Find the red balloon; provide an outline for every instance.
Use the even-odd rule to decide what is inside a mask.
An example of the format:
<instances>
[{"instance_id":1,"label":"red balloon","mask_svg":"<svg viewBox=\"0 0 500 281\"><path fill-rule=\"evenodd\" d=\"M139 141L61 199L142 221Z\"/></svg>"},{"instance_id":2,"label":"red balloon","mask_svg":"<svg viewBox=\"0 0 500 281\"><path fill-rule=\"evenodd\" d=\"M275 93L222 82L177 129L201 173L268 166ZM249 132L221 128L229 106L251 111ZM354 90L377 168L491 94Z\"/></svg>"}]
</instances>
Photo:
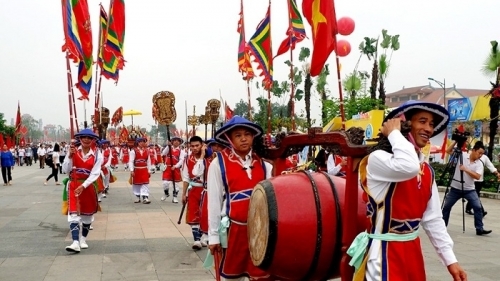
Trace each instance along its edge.
<instances>
[{"instance_id":1,"label":"red balloon","mask_svg":"<svg viewBox=\"0 0 500 281\"><path fill-rule=\"evenodd\" d=\"M339 40L337 43L337 55L341 57L344 57L348 55L351 51L351 46L349 42L345 40Z\"/></svg>"},{"instance_id":2,"label":"red balloon","mask_svg":"<svg viewBox=\"0 0 500 281\"><path fill-rule=\"evenodd\" d=\"M338 33L345 36L352 34L355 28L355 23L353 19L349 17L342 17L337 21Z\"/></svg>"}]
</instances>

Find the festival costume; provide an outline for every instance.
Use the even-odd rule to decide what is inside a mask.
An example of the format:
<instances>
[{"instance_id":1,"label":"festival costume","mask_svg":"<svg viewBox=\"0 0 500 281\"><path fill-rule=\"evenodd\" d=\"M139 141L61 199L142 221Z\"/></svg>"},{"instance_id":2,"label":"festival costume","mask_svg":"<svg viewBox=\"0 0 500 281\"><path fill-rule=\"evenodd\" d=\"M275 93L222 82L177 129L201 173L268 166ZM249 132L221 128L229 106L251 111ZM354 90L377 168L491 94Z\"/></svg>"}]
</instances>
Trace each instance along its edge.
<instances>
[{"instance_id":1,"label":"festival costume","mask_svg":"<svg viewBox=\"0 0 500 281\"><path fill-rule=\"evenodd\" d=\"M121 160L124 165L124 169L127 170L128 168L128 164L130 160L129 153L129 148L127 146L123 146L121 149Z\"/></svg>"},{"instance_id":2,"label":"festival costume","mask_svg":"<svg viewBox=\"0 0 500 281\"><path fill-rule=\"evenodd\" d=\"M182 170L182 175L183 181L188 183L187 195L186 220L187 224L191 225L194 240L193 249L198 249L201 245L200 241L202 234L200 230L201 212L200 208L201 202L201 196L206 184L205 181L205 171L208 163L206 159L198 159L191 153L186 159L185 163Z\"/></svg>"},{"instance_id":3,"label":"festival costume","mask_svg":"<svg viewBox=\"0 0 500 281\"><path fill-rule=\"evenodd\" d=\"M227 148L217 153L216 159L209 165L207 181L209 232L209 245L221 244L223 250L221 259L217 269L222 277L229 279L240 279L244 277L261 280L275 280L272 276L253 265L251 259L248 245L247 226L248 211L250 199L253 189L258 182L271 177L272 167L269 163L264 162L255 154L250 151L243 159L235 153L233 149ZM239 127L244 127L254 132L254 138L262 135L262 128L256 124L236 115L215 133L216 140L229 147L231 144L226 135L233 129Z\"/></svg>"},{"instance_id":4,"label":"festival costume","mask_svg":"<svg viewBox=\"0 0 500 281\"><path fill-rule=\"evenodd\" d=\"M150 176L151 164L149 152L147 148L143 149L139 148L133 148L130 152L130 156L129 167L131 172L134 172L134 176L132 179L132 186L134 195L137 197L136 203L140 202L141 196L144 204L149 204L149 180Z\"/></svg>"},{"instance_id":5,"label":"festival costume","mask_svg":"<svg viewBox=\"0 0 500 281\"><path fill-rule=\"evenodd\" d=\"M172 202L177 203L177 197L178 193L182 186L181 168L185 158L185 154L180 147L167 146L162 152L160 156L165 156L165 162L166 168L162 175L162 183L165 196L161 198L164 200L169 196L169 190L172 189L173 194L173 198ZM172 167L176 167L174 171L171 170ZM170 155L170 147L172 152L171 158Z\"/></svg>"},{"instance_id":6,"label":"festival costume","mask_svg":"<svg viewBox=\"0 0 500 281\"><path fill-rule=\"evenodd\" d=\"M407 140L398 129L389 134L388 139L392 147L392 153L381 150L376 150L362 160L359 167L361 184L364 191L364 197L367 203L367 231L358 235L347 252L352 258L350 264L356 267L356 272L353 280L380 281L421 281L426 280L424 263L420 241L418 234L420 227L424 228L442 263L447 266L457 261L453 251L453 242L447 232L442 216L438 191L435 183L433 169L424 161L422 153L418 157L414 144ZM434 134L438 134L446 126L447 120L436 123ZM423 102L415 107L434 113ZM447 114L445 108L436 108L432 105L435 109ZM411 109L402 107L395 110L400 112ZM393 113L389 118L395 118L399 114Z\"/></svg>"},{"instance_id":7,"label":"festival costume","mask_svg":"<svg viewBox=\"0 0 500 281\"><path fill-rule=\"evenodd\" d=\"M119 161L119 152L117 147L112 147L111 150L111 168L116 169L118 167Z\"/></svg>"},{"instance_id":8,"label":"festival costume","mask_svg":"<svg viewBox=\"0 0 500 281\"><path fill-rule=\"evenodd\" d=\"M97 149L90 148L89 152L84 155L81 145L70 159L68 153L62 165L63 171L69 175L70 179L65 188L67 188L66 198L68 203L68 219L72 236L73 242L70 246L66 247L66 250L72 252L79 252L81 248L88 248L86 241L87 236L94 218L93 214L97 212L99 207L97 200L97 188L94 183L100 176L101 165L103 161L102 154L98 153ZM85 129L74 135L78 140L80 136L89 136L94 138L98 138L90 129ZM75 191L80 185L84 186L82 191L77 197ZM80 239L80 222L82 225L82 236Z\"/></svg>"},{"instance_id":9,"label":"festival costume","mask_svg":"<svg viewBox=\"0 0 500 281\"><path fill-rule=\"evenodd\" d=\"M159 145L157 145L153 148L155 149L156 159L156 167L159 172L160 169L160 164L165 162L162 160L161 149Z\"/></svg>"}]
</instances>

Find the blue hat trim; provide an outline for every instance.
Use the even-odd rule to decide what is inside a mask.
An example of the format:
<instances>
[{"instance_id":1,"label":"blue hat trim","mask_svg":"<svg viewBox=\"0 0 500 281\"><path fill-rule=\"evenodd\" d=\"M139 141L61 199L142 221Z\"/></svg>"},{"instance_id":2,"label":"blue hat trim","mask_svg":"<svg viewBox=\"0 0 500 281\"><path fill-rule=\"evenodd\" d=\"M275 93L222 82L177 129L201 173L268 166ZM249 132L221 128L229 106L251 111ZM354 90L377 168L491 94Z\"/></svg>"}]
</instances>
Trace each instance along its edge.
<instances>
[{"instance_id":1,"label":"blue hat trim","mask_svg":"<svg viewBox=\"0 0 500 281\"><path fill-rule=\"evenodd\" d=\"M213 138L211 138L207 140L206 139L205 144L208 146L215 144L220 144L218 145L226 146L226 145L218 141Z\"/></svg>"},{"instance_id":2,"label":"blue hat trim","mask_svg":"<svg viewBox=\"0 0 500 281\"><path fill-rule=\"evenodd\" d=\"M254 137L257 137L263 134L263 129L259 125L252 122L242 117L236 115L232 118L225 124L221 128L216 131L215 136L215 140L227 146L230 146L230 144L226 137L227 132L237 127L245 127L250 130L254 132Z\"/></svg>"},{"instance_id":3,"label":"blue hat trim","mask_svg":"<svg viewBox=\"0 0 500 281\"><path fill-rule=\"evenodd\" d=\"M145 141L143 142L145 142L148 140L145 138L139 137L135 139L136 144L137 143Z\"/></svg>"},{"instance_id":4,"label":"blue hat trim","mask_svg":"<svg viewBox=\"0 0 500 281\"><path fill-rule=\"evenodd\" d=\"M184 141L181 137L175 136L174 136L170 138L170 141L176 140L180 141L181 144L185 142Z\"/></svg>"},{"instance_id":5,"label":"blue hat trim","mask_svg":"<svg viewBox=\"0 0 500 281\"><path fill-rule=\"evenodd\" d=\"M99 138L97 134L96 134L90 129L84 129L74 135L75 139L80 139L82 137L90 137L94 139L98 139Z\"/></svg>"},{"instance_id":6,"label":"blue hat trim","mask_svg":"<svg viewBox=\"0 0 500 281\"><path fill-rule=\"evenodd\" d=\"M450 116L448 111L442 106L432 103L415 101L411 100L404 103L399 107L390 112L385 118L384 122L391 119L395 118L413 109L418 109L429 112L442 118L441 122L437 124L434 124L434 132L431 137L433 137L439 134L446 129L449 122Z\"/></svg>"}]
</instances>

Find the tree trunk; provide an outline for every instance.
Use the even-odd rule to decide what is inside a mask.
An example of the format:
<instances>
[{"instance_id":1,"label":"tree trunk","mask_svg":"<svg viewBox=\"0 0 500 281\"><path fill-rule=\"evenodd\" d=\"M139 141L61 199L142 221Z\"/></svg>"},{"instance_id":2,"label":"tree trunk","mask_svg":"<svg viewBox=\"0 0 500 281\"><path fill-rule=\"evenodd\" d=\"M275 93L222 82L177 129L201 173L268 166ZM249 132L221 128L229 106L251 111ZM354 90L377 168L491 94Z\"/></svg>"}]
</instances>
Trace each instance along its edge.
<instances>
[{"instance_id":1,"label":"tree trunk","mask_svg":"<svg viewBox=\"0 0 500 281\"><path fill-rule=\"evenodd\" d=\"M311 98L311 90L312 84L311 77L310 73L308 73L305 78L304 85L304 97L305 103L306 117L308 128L312 127L311 126L310 106Z\"/></svg>"},{"instance_id":2,"label":"tree trunk","mask_svg":"<svg viewBox=\"0 0 500 281\"><path fill-rule=\"evenodd\" d=\"M386 100L385 89L385 83L383 79L380 79L379 84L379 90L378 88L379 94L379 98L381 102L382 105L385 105ZM379 109L381 109L380 107Z\"/></svg>"},{"instance_id":3,"label":"tree trunk","mask_svg":"<svg viewBox=\"0 0 500 281\"><path fill-rule=\"evenodd\" d=\"M490 111L490 118L491 120L489 126L489 139L488 152L487 154L488 158L492 159L493 152L495 143L495 137L497 132L498 126L498 118L497 118L500 107L500 102L499 98L495 98L494 96L491 96L489 103Z\"/></svg>"},{"instance_id":4,"label":"tree trunk","mask_svg":"<svg viewBox=\"0 0 500 281\"><path fill-rule=\"evenodd\" d=\"M373 64L371 81L370 92L371 99L375 100L377 98L376 95L378 79L378 61L375 59Z\"/></svg>"},{"instance_id":5,"label":"tree trunk","mask_svg":"<svg viewBox=\"0 0 500 281\"><path fill-rule=\"evenodd\" d=\"M324 90L320 92L321 100L322 103L321 108L322 126L326 125L327 124L329 120L327 120L327 116L325 110L325 106L324 102L326 101L327 97L326 91Z\"/></svg>"}]
</instances>

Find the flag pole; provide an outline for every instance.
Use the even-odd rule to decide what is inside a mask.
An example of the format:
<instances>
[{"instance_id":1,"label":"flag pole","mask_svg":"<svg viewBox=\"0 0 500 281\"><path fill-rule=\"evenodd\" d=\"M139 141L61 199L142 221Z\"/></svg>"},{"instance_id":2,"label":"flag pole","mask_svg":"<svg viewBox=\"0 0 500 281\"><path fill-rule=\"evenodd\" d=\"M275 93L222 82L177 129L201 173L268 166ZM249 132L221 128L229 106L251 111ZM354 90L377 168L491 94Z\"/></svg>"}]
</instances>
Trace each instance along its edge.
<instances>
[{"instance_id":1,"label":"flag pole","mask_svg":"<svg viewBox=\"0 0 500 281\"><path fill-rule=\"evenodd\" d=\"M96 56L97 60L95 73L96 77L95 84L95 96L94 119L95 120L98 115L100 115L100 110L99 106L100 102L100 91L102 80L102 69L99 65L99 54L101 54L102 48L102 28L101 23L99 17L99 35L98 40L99 47L97 48L97 52ZM94 120L94 133L98 130L98 125ZM100 11L102 7L102 3L100 3ZM99 124L101 121L99 117L99 119ZM98 76L98 74L100 68L100 72Z\"/></svg>"},{"instance_id":2,"label":"flag pole","mask_svg":"<svg viewBox=\"0 0 500 281\"><path fill-rule=\"evenodd\" d=\"M73 138L75 133L74 128L74 119L73 115L72 98L72 87L71 74L68 51L66 51L66 56L67 76L67 86L68 100L70 119L70 137Z\"/></svg>"},{"instance_id":3,"label":"flag pole","mask_svg":"<svg viewBox=\"0 0 500 281\"><path fill-rule=\"evenodd\" d=\"M267 119L268 119L267 122L268 127L267 129L267 133L269 137L269 141L271 137L271 108L272 110L271 103L271 95L270 86L272 87L272 82L273 83L271 80L271 85L268 85L267 84L268 100L268 105L267 112L268 110ZM269 26L271 25L270 20L271 22L271 0L269 0ZM271 60L273 59L271 58L270 58Z\"/></svg>"},{"instance_id":4,"label":"flag pole","mask_svg":"<svg viewBox=\"0 0 500 281\"><path fill-rule=\"evenodd\" d=\"M251 113L251 108L252 110L251 103L251 98L250 83L250 79L248 79L248 74L247 77L246 82L247 86L248 102L248 116L250 121L253 121L253 117Z\"/></svg>"},{"instance_id":5,"label":"flag pole","mask_svg":"<svg viewBox=\"0 0 500 281\"><path fill-rule=\"evenodd\" d=\"M342 86L341 81L340 66L339 57L336 50L335 49L336 57L337 74L338 84L339 96L340 104L341 124L341 129L344 130L345 130L345 117L344 104ZM336 36L334 34L334 40L336 40Z\"/></svg>"},{"instance_id":6,"label":"flag pole","mask_svg":"<svg viewBox=\"0 0 500 281\"><path fill-rule=\"evenodd\" d=\"M74 120L76 128L76 131L79 131L79 128L77 116L76 105L74 92L74 88L72 86L71 88L71 94L73 105L74 116ZM72 81L72 77L71 80L71 85L73 84Z\"/></svg>"},{"instance_id":7,"label":"flag pole","mask_svg":"<svg viewBox=\"0 0 500 281\"><path fill-rule=\"evenodd\" d=\"M289 18L289 29L290 51L290 77L291 91L290 95L291 105L290 115L292 128L292 132L296 130L295 118L294 114L295 110L295 105L294 101L295 97L294 70L293 59L293 46L292 48L294 34L292 30L292 21L290 15ZM289 11L291 10L290 3L288 0L288 6Z\"/></svg>"},{"instance_id":8,"label":"flag pole","mask_svg":"<svg viewBox=\"0 0 500 281\"><path fill-rule=\"evenodd\" d=\"M190 141L189 140L188 129L188 115L187 104L187 100L185 100L185 125L186 129L185 133L186 135L186 142Z\"/></svg>"}]
</instances>

